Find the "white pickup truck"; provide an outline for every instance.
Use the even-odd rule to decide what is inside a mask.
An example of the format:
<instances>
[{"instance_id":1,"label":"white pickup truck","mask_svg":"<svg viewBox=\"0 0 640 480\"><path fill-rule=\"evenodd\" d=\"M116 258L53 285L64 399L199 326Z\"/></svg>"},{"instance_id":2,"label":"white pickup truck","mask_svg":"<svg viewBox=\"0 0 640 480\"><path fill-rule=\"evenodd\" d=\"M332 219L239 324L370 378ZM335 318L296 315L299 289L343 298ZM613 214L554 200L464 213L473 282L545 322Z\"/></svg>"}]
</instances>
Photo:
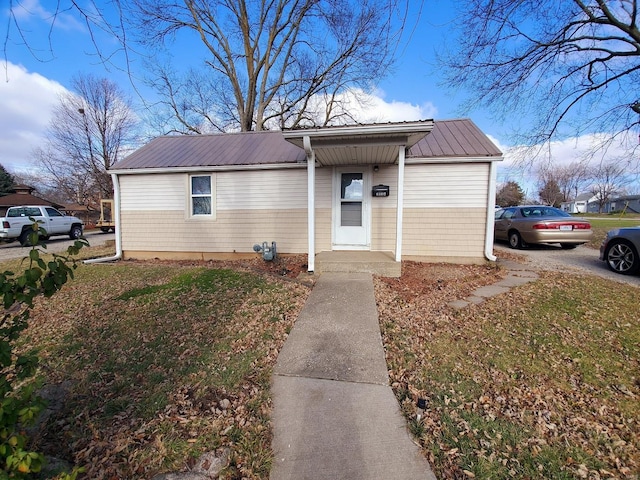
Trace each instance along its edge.
<instances>
[{"instance_id":1,"label":"white pickup truck","mask_svg":"<svg viewBox=\"0 0 640 480\"><path fill-rule=\"evenodd\" d=\"M67 235L74 240L82 236L83 232L83 222L75 216L66 216L54 208L49 206L17 206L8 208L5 217L0 218L1 227L0 230L0 240L11 241L18 239L23 247L31 244L30 239L30 234L34 232L32 227L33 223L32 218L39 223L47 234L40 237L46 240L55 235Z\"/></svg>"}]
</instances>

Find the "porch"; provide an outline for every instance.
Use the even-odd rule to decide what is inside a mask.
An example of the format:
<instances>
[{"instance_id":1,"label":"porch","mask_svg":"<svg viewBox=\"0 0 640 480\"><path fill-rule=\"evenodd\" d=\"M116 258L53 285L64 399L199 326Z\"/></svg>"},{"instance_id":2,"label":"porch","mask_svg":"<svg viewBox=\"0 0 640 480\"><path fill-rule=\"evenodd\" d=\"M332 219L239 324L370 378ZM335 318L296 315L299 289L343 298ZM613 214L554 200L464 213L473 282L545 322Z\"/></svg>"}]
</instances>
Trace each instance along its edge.
<instances>
[{"instance_id":1,"label":"porch","mask_svg":"<svg viewBox=\"0 0 640 480\"><path fill-rule=\"evenodd\" d=\"M396 262L393 252L367 251L327 251L316 254L315 259L315 273L319 274L328 272L363 273L370 273L382 276L391 277L400 277L401 273L401 262Z\"/></svg>"}]
</instances>

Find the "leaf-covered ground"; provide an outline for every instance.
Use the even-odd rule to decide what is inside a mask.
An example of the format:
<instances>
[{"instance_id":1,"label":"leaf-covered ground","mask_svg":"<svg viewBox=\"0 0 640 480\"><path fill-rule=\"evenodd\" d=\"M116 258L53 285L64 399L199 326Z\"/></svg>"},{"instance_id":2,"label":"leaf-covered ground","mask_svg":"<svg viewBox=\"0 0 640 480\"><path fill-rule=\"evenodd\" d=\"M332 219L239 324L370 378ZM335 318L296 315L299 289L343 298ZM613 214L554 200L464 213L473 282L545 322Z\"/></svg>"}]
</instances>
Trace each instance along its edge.
<instances>
[{"instance_id":1,"label":"leaf-covered ground","mask_svg":"<svg viewBox=\"0 0 640 480\"><path fill-rule=\"evenodd\" d=\"M415 264L405 269L401 280L376 279L376 295L392 384L412 431L424 449L438 478L527 479L540 478L637 479L640 471L640 325L637 289L588 275L543 272L539 280L463 310L454 310L446 305L452 299L466 297L481 281L495 279L498 273L483 267ZM416 402L419 397L428 400L424 418L416 422Z\"/></svg>"},{"instance_id":2,"label":"leaf-covered ground","mask_svg":"<svg viewBox=\"0 0 640 480\"><path fill-rule=\"evenodd\" d=\"M159 472L186 470L204 452L230 448L232 461L222 478L268 478L271 463L270 378L275 359L311 288L292 279L304 263L299 257L265 267L264 262L216 263L122 262L112 265L80 266L75 279L53 298L41 301L34 310L25 345L39 347L43 374L47 384L64 386L64 397L36 444L47 453L86 468L85 479L147 479Z\"/></svg>"},{"instance_id":3,"label":"leaf-covered ground","mask_svg":"<svg viewBox=\"0 0 640 480\"><path fill-rule=\"evenodd\" d=\"M51 385L63 385L63 399L37 442L41 449L87 469L85 479L150 479L155 473L186 470L202 452L230 448L231 462L221 478L268 478L271 464L271 440L269 382L275 359L311 288L296 280L305 267L305 257L293 257L274 264L260 260L236 262L127 262L79 267L75 279L53 298L39 302L23 346L40 348L43 378ZM404 263L401 279L375 278L376 297L392 384L412 430L440 479L474 478L601 478L637 479L639 470L640 334L637 303L638 289L588 276L542 273L539 280L477 305L454 311L447 303L468 296L475 288L496 282L506 274L500 267ZM415 402L420 397L428 400L423 421L415 421Z\"/></svg>"}]
</instances>

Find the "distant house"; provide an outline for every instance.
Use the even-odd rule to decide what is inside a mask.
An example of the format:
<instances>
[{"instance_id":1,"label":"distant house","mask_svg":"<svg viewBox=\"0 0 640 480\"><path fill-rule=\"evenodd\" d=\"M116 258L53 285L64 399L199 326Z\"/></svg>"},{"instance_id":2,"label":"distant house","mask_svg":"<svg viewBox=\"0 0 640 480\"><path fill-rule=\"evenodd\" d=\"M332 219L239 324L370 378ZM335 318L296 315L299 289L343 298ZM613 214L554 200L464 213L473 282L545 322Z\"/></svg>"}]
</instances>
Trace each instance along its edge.
<instances>
[{"instance_id":1,"label":"distant house","mask_svg":"<svg viewBox=\"0 0 640 480\"><path fill-rule=\"evenodd\" d=\"M117 229L116 248L124 258L212 259L253 254L253 244L276 241L279 253L308 254L308 269L313 272L315 254L340 250L386 252L396 261L412 259L447 262L476 263L492 258L496 168L503 154L470 119L409 122L192 136L167 136L156 138L109 169L114 179Z\"/></svg>"},{"instance_id":2,"label":"distant house","mask_svg":"<svg viewBox=\"0 0 640 480\"><path fill-rule=\"evenodd\" d=\"M14 185L14 193L3 196L0 197L0 216L4 216L8 208L15 206L30 205L39 205L52 206L55 208L59 209L63 206L32 194L35 189L32 187L25 185Z\"/></svg>"},{"instance_id":3,"label":"distant house","mask_svg":"<svg viewBox=\"0 0 640 480\"><path fill-rule=\"evenodd\" d=\"M589 203L596 202L596 197L591 193L583 193L578 195L574 200L561 203L561 209L566 212L574 214L579 213L585 213L589 211L588 209Z\"/></svg>"},{"instance_id":4,"label":"distant house","mask_svg":"<svg viewBox=\"0 0 640 480\"><path fill-rule=\"evenodd\" d=\"M640 195L631 195L627 196L623 196L613 199L607 203L607 211L612 213L615 212L620 212L624 211L628 213L640 213Z\"/></svg>"}]
</instances>

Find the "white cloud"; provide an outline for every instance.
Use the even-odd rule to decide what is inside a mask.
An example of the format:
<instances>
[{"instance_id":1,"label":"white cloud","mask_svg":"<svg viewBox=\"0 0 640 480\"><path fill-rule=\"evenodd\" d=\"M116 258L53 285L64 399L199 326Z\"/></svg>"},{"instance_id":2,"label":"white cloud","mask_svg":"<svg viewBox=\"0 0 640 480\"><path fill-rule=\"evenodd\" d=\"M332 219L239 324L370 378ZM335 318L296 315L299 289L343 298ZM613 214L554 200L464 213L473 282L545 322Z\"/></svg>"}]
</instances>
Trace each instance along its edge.
<instances>
[{"instance_id":1,"label":"white cloud","mask_svg":"<svg viewBox=\"0 0 640 480\"><path fill-rule=\"evenodd\" d=\"M36 148L43 145L45 131L50 121L53 107L58 101L59 95L65 91L63 86L36 73L30 73L24 67L7 62L4 66L6 70L3 81L0 85L0 162L4 167L13 172L29 169L32 165L32 151Z\"/></svg>"},{"instance_id":2,"label":"white cloud","mask_svg":"<svg viewBox=\"0 0 640 480\"><path fill-rule=\"evenodd\" d=\"M386 94L381 90L377 90L371 93L367 93L360 90L356 90L347 93L345 96L349 99L349 112L359 121L364 123L398 122L431 119L437 116L437 108L429 102L420 105L392 100L388 102L385 98Z\"/></svg>"},{"instance_id":3,"label":"white cloud","mask_svg":"<svg viewBox=\"0 0 640 480\"><path fill-rule=\"evenodd\" d=\"M49 11L43 6L39 0L23 0L14 4L12 13L16 19L21 22L27 22L33 20L45 21L49 25L53 25L64 30L72 30L83 31L85 26L70 14L68 9L58 5L54 11Z\"/></svg>"}]
</instances>

